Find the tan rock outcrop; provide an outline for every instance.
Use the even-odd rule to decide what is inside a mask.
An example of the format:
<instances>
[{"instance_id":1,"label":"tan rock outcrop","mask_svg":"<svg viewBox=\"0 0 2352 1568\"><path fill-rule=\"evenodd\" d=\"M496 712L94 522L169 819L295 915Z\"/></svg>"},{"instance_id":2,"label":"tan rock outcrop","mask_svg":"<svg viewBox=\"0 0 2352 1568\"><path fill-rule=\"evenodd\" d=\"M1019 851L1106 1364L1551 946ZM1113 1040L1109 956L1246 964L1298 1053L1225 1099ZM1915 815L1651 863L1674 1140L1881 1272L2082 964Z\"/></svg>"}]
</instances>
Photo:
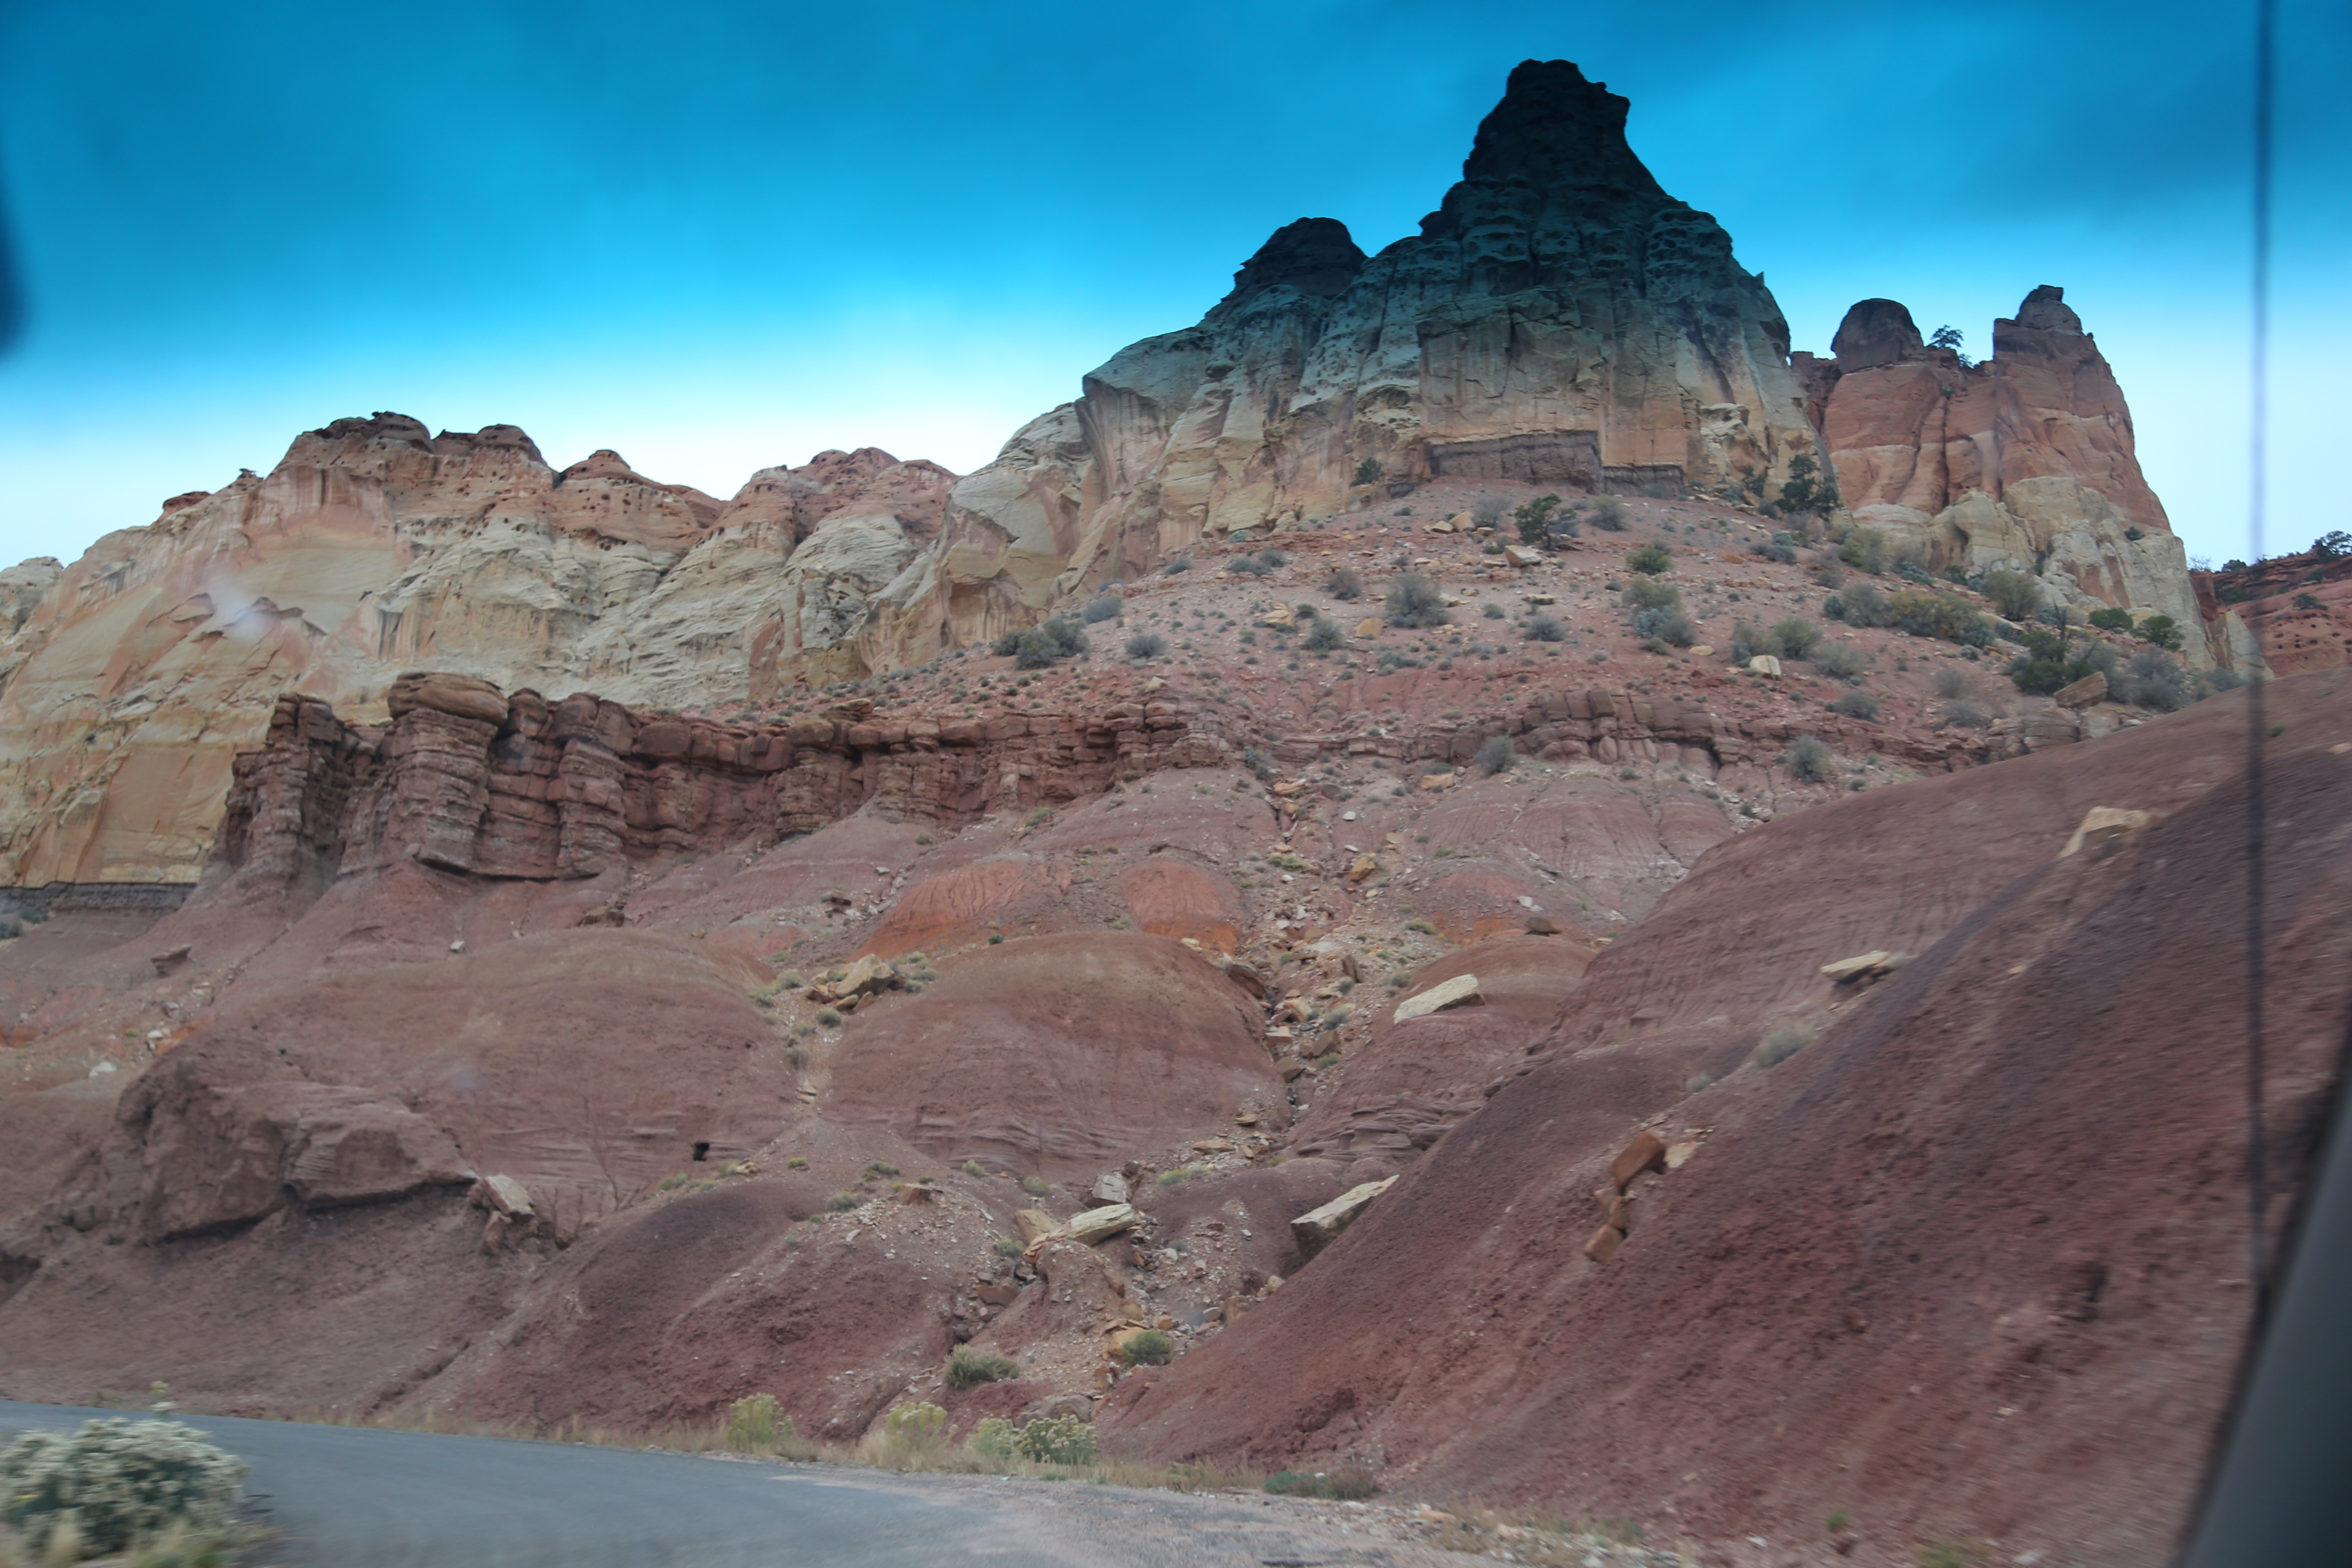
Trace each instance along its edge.
<instances>
[{"instance_id":1,"label":"tan rock outcrop","mask_svg":"<svg viewBox=\"0 0 2352 1568\"><path fill-rule=\"evenodd\" d=\"M36 560L0 574L0 884L192 881L222 809L235 752L260 742L278 696L299 689L363 719L381 718L400 674L426 665L500 688L594 685L618 700L667 707L752 700L802 678L863 674L848 647L869 595L935 533L950 473L872 450L824 454L803 468L761 470L730 503L640 476L606 450L558 473L515 426L436 435L404 415L379 414L304 433L267 479L248 472L219 491L176 498L152 525L110 533L70 567Z\"/></svg>"},{"instance_id":2,"label":"tan rock outcrop","mask_svg":"<svg viewBox=\"0 0 2352 1568\"><path fill-rule=\"evenodd\" d=\"M1787 355L1788 327L1762 281L1738 267L1724 230L1662 189L1624 142L1625 103L1564 61L1526 62L1512 72L1505 99L1482 124L1461 179L1413 236L1367 258L1337 220L1307 217L1278 230L1236 275L1232 291L1197 326L1134 343L1085 378L1081 398L1038 417L950 496L941 551L884 593L867 662L908 663L1029 623L1078 588L1150 571L1201 539L1319 520L1395 485L1439 478L1532 481L1585 492L1652 484L1725 486L1748 470L1780 477L1793 455L1818 450Z\"/></svg>"}]
</instances>

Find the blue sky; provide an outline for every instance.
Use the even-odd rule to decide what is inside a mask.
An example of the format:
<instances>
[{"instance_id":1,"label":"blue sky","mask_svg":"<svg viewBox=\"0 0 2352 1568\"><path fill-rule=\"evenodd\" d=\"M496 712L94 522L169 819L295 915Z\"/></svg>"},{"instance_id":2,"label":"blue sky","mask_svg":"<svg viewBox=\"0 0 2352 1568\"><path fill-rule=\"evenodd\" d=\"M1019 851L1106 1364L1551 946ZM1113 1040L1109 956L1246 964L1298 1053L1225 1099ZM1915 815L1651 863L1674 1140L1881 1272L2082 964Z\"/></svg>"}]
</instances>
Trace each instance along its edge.
<instances>
[{"instance_id":1,"label":"blue sky","mask_svg":"<svg viewBox=\"0 0 2352 1568\"><path fill-rule=\"evenodd\" d=\"M272 466L295 433L342 415L394 408L441 426L521 424L558 464L611 446L646 473L728 496L755 468L867 443L968 471L1124 342L1194 321L1271 229L1307 214L1340 217L1369 250L1412 231L1455 176L1475 125L1522 58L1569 58L1633 100L1632 141L1668 190L1723 221L1745 266L1764 270L1802 346L1822 349L1848 303L1881 294L1987 348L1990 323L2039 282L2061 283L2115 363L2137 413L2143 459L2192 552L2221 559L2245 551L2247 9L2181 3L1583 5L1405 0L1185 5L481 4L395 8L0 0L0 178L29 316L0 381L0 565L151 521L163 496ZM2348 0L2284 0L2281 214L2272 547L2347 525L2336 372L2352 357L2345 270L2352 151L2339 97L2352 58Z\"/></svg>"}]
</instances>

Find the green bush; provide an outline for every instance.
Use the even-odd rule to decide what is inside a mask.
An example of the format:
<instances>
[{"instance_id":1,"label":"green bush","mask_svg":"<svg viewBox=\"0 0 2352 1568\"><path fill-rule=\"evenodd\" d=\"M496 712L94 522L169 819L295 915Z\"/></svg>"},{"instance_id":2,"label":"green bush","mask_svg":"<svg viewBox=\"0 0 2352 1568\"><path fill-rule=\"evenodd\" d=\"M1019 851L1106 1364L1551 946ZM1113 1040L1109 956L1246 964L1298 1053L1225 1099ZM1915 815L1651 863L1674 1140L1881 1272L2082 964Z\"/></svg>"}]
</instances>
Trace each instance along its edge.
<instances>
[{"instance_id":1,"label":"green bush","mask_svg":"<svg viewBox=\"0 0 2352 1568\"><path fill-rule=\"evenodd\" d=\"M2024 572L2005 568L1990 572L1984 579L1983 592L2000 616L2012 621L2023 621L2032 617L2040 600L2040 585L2035 577Z\"/></svg>"},{"instance_id":2,"label":"green bush","mask_svg":"<svg viewBox=\"0 0 2352 1568\"><path fill-rule=\"evenodd\" d=\"M1361 596L1363 583L1359 574L1345 565L1333 568L1325 580L1324 591L1333 598L1343 601L1352 601Z\"/></svg>"},{"instance_id":3,"label":"green bush","mask_svg":"<svg viewBox=\"0 0 2352 1568\"><path fill-rule=\"evenodd\" d=\"M1331 1472L1283 1471L1268 1477L1263 1489L1276 1495L1350 1500L1360 1500L1373 1495L1377 1489L1370 1476L1360 1471L1346 1470Z\"/></svg>"},{"instance_id":4,"label":"green bush","mask_svg":"<svg viewBox=\"0 0 2352 1568\"><path fill-rule=\"evenodd\" d=\"M1367 457L1360 460L1354 472L1354 483L1359 486L1367 486L1379 481L1382 473L1382 466L1376 458Z\"/></svg>"},{"instance_id":5,"label":"green bush","mask_svg":"<svg viewBox=\"0 0 2352 1568\"><path fill-rule=\"evenodd\" d=\"M0 1520L31 1536L47 1540L63 1524L78 1528L84 1553L120 1552L140 1539L178 1525L206 1531L226 1529L238 1500L246 1468L195 1429L177 1421L103 1419L86 1422L76 1434L33 1430L0 1451Z\"/></svg>"},{"instance_id":6,"label":"green bush","mask_svg":"<svg viewBox=\"0 0 2352 1568\"><path fill-rule=\"evenodd\" d=\"M1991 629L1969 602L1950 594L1910 588L1900 591L1885 602L1887 622L1916 636L1938 637L1970 647L1989 647L1992 640ZM1852 612L1852 599L1849 595L1849 616Z\"/></svg>"},{"instance_id":7,"label":"green bush","mask_svg":"<svg viewBox=\"0 0 2352 1568\"><path fill-rule=\"evenodd\" d=\"M1009 1259L1022 1257L1023 1249L1021 1244L1012 1237L1000 1236L992 1242L992 1250L999 1257Z\"/></svg>"},{"instance_id":8,"label":"green bush","mask_svg":"<svg viewBox=\"0 0 2352 1568\"><path fill-rule=\"evenodd\" d=\"M1814 735L1801 735L1793 740L1780 755L1779 762L1801 782L1816 784L1829 782L1835 774L1835 757L1830 747Z\"/></svg>"},{"instance_id":9,"label":"green bush","mask_svg":"<svg viewBox=\"0 0 2352 1568\"><path fill-rule=\"evenodd\" d=\"M1573 536L1579 530L1573 517L1558 514L1562 499L1556 495L1544 495L1519 507L1512 513L1521 542L1530 546L1539 545L1556 531Z\"/></svg>"},{"instance_id":10,"label":"green bush","mask_svg":"<svg viewBox=\"0 0 2352 1568\"><path fill-rule=\"evenodd\" d=\"M1422 574L1407 572L1394 580L1385 599L1384 615L1389 625L1410 629L1445 625L1449 619L1441 592Z\"/></svg>"},{"instance_id":11,"label":"green bush","mask_svg":"<svg viewBox=\"0 0 2352 1568\"><path fill-rule=\"evenodd\" d=\"M793 1424L788 1416L778 1426L778 1400L772 1394L760 1393L733 1401L729 1408L725 1435L726 1445L730 1450L748 1453L773 1448L794 1436Z\"/></svg>"},{"instance_id":12,"label":"green bush","mask_svg":"<svg viewBox=\"0 0 2352 1568\"><path fill-rule=\"evenodd\" d=\"M1074 1415L1034 1419L1023 1426L1017 1435L1014 1445L1022 1456L1037 1463L1076 1466L1092 1463L1097 1456L1097 1436L1091 1426Z\"/></svg>"},{"instance_id":13,"label":"green bush","mask_svg":"<svg viewBox=\"0 0 2352 1568\"><path fill-rule=\"evenodd\" d=\"M1808 658L1821 640L1822 634L1814 623L1804 618L1792 616L1783 619L1773 627L1770 634L1771 644L1781 658L1793 659Z\"/></svg>"},{"instance_id":14,"label":"green bush","mask_svg":"<svg viewBox=\"0 0 2352 1568\"><path fill-rule=\"evenodd\" d=\"M1015 1380L1022 1374L1017 1364L1003 1355L959 1345L950 1354L946 1364L944 1379L949 1387L959 1391L983 1384Z\"/></svg>"},{"instance_id":15,"label":"green bush","mask_svg":"<svg viewBox=\"0 0 2352 1568\"><path fill-rule=\"evenodd\" d=\"M1779 500L1781 510L1790 514L1808 513L1826 518L1841 503L1833 472L1823 474L1815 457L1801 452L1792 457Z\"/></svg>"},{"instance_id":16,"label":"green bush","mask_svg":"<svg viewBox=\"0 0 2352 1568\"><path fill-rule=\"evenodd\" d=\"M1559 643L1565 640L1567 629L1563 623L1549 614L1539 614L1531 617L1526 624L1523 634L1526 639L1549 643Z\"/></svg>"},{"instance_id":17,"label":"green bush","mask_svg":"<svg viewBox=\"0 0 2352 1568\"><path fill-rule=\"evenodd\" d=\"M1034 628L1003 634L992 646L992 652L1001 657L1013 657L1019 669L1046 668L1061 659L1086 652L1088 645L1077 624L1057 616Z\"/></svg>"},{"instance_id":18,"label":"green bush","mask_svg":"<svg viewBox=\"0 0 2352 1568\"><path fill-rule=\"evenodd\" d=\"M1608 532L1622 531L1626 524L1622 502L1615 496L1603 496L1597 500L1585 515L1585 520L1597 529Z\"/></svg>"},{"instance_id":19,"label":"green bush","mask_svg":"<svg viewBox=\"0 0 2352 1568\"><path fill-rule=\"evenodd\" d=\"M1664 545L1654 542L1637 546L1626 553L1625 565L1629 571L1654 576L1670 570L1673 563L1671 554Z\"/></svg>"},{"instance_id":20,"label":"green bush","mask_svg":"<svg viewBox=\"0 0 2352 1568\"><path fill-rule=\"evenodd\" d=\"M1344 642L1344 635L1338 624L1329 618L1318 616L1313 621L1302 640L1302 646L1311 652L1329 652L1341 647Z\"/></svg>"},{"instance_id":21,"label":"green bush","mask_svg":"<svg viewBox=\"0 0 2352 1568\"><path fill-rule=\"evenodd\" d=\"M896 1406L885 1415L886 1440L893 1450L903 1453L920 1451L937 1446L942 1436L946 1423L946 1413L942 1407L927 1402Z\"/></svg>"},{"instance_id":22,"label":"green bush","mask_svg":"<svg viewBox=\"0 0 2352 1568\"><path fill-rule=\"evenodd\" d=\"M1637 636L1673 647L1687 647L1695 644L1698 636L1696 626L1679 607L1668 606L1635 612L1631 621L1631 627Z\"/></svg>"},{"instance_id":23,"label":"green bush","mask_svg":"<svg viewBox=\"0 0 2352 1568\"><path fill-rule=\"evenodd\" d=\"M1961 698L1967 694L1969 682L1966 674L1957 667L1946 666L1936 672L1933 682L1937 694L1948 700Z\"/></svg>"},{"instance_id":24,"label":"green bush","mask_svg":"<svg viewBox=\"0 0 2352 1568\"><path fill-rule=\"evenodd\" d=\"M828 1212L840 1213L847 1212L859 1206L864 1200L860 1194L847 1192L835 1194L827 1202Z\"/></svg>"},{"instance_id":25,"label":"green bush","mask_svg":"<svg viewBox=\"0 0 2352 1568\"><path fill-rule=\"evenodd\" d=\"M1118 1354L1128 1365L1165 1365L1172 1356L1173 1343L1168 1333L1155 1329L1147 1329L1128 1338L1118 1348Z\"/></svg>"},{"instance_id":26,"label":"green bush","mask_svg":"<svg viewBox=\"0 0 2352 1568\"><path fill-rule=\"evenodd\" d=\"M816 1023L821 1026L830 1028L839 1026L844 1021L843 1015L833 1009L828 1008L820 1011L815 1017Z\"/></svg>"},{"instance_id":27,"label":"green bush","mask_svg":"<svg viewBox=\"0 0 2352 1568\"><path fill-rule=\"evenodd\" d=\"M1508 737L1498 734L1487 738L1481 745L1475 758L1475 764L1484 774L1491 776L1509 771L1517 763L1517 752Z\"/></svg>"},{"instance_id":28,"label":"green bush","mask_svg":"<svg viewBox=\"0 0 2352 1568\"><path fill-rule=\"evenodd\" d=\"M1861 674L1870 663L1869 656L1858 649L1843 643L1829 642L1822 644L1811 656L1811 662L1818 670L1834 678L1850 679Z\"/></svg>"},{"instance_id":29,"label":"green bush","mask_svg":"<svg viewBox=\"0 0 2352 1568\"><path fill-rule=\"evenodd\" d=\"M1840 558L1847 564L1872 574L1883 574L1888 570L1889 553L1883 532L1874 528L1856 528L1850 531L1841 546Z\"/></svg>"},{"instance_id":30,"label":"green bush","mask_svg":"<svg viewBox=\"0 0 2352 1568\"><path fill-rule=\"evenodd\" d=\"M1769 1029L1754 1053L1758 1065L1769 1068L1794 1055L1815 1038L1818 1031L1812 1026L1799 1020L1783 1019Z\"/></svg>"},{"instance_id":31,"label":"green bush","mask_svg":"<svg viewBox=\"0 0 2352 1568\"><path fill-rule=\"evenodd\" d=\"M1050 1184L1038 1175L1032 1174L1024 1178L1020 1184L1023 1191L1033 1196L1044 1196L1051 1192Z\"/></svg>"},{"instance_id":32,"label":"green bush","mask_svg":"<svg viewBox=\"0 0 2352 1568\"><path fill-rule=\"evenodd\" d=\"M2133 618L2128 609L2116 606L2104 606L2090 613L2088 622L2093 627L2106 631L2118 633L2129 631L2132 627Z\"/></svg>"},{"instance_id":33,"label":"green bush","mask_svg":"<svg viewBox=\"0 0 2352 1568\"><path fill-rule=\"evenodd\" d=\"M986 1417L977 1424L967 1439L967 1446L973 1452L996 1458L1010 1459L1017 1455L1017 1430L1011 1420L1001 1417Z\"/></svg>"},{"instance_id":34,"label":"green bush","mask_svg":"<svg viewBox=\"0 0 2352 1568\"><path fill-rule=\"evenodd\" d=\"M1646 609L1676 606L1682 602L1679 588L1673 584L1650 576L1634 576L1623 585L1621 602L1629 609Z\"/></svg>"},{"instance_id":35,"label":"green bush","mask_svg":"<svg viewBox=\"0 0 2352 1568\"><path fill-rule=\"evenodd\" d=\"M2158 614L2151 616L2138 624L2137 634L2142 639L2160 648L2178 652L2184 647L2184 635L2172 616Z\"/></svg>"},{"instance_id":36,"label":"green bush","mask_svg":"<svg viewBox=\"0 0 2352 1568\"><path fill-rule=\"evenodd\" d=\"M1192 564L1192 557L1184 554L1167 563L1161 569L1162 574L1171 575L1180 574L1191 571Z\"/></svg>"},{"instance_id":37,"label":"green bush","mask_svg":"<svg viewBox=\"0 0 2352 1568\"><path fill-rule=\"evenodd\" d=\"M1872 694L1859 688L1846 691L1829 705L1832 710L1843 716L1868 721L1875 721L1881 716L1881 704Z\"/></svg>"},{"instance_id":38,"label":"green bush","mask_svg":"<svg viewBox=\"0 0 2352 1568\"><path fill-rule=\"evenodd\" d=\"M1130 637L1125 644L1125 653L1129 658L1140 660L1159 658L1167 651L1168 644L1164 636L1152 632L1142 632Z\"/></svg>"}]
</instances>

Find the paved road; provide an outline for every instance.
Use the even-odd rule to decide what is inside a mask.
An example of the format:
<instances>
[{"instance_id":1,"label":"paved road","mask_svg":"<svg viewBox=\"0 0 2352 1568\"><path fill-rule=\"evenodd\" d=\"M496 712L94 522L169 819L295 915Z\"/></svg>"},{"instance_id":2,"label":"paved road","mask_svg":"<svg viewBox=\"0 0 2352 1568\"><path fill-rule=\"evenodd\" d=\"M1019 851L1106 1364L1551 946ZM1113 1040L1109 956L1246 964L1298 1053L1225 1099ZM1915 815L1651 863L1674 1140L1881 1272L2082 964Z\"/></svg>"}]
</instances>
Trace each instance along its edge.
<instances>
[{"instance_id":1,"label":"paved road","mask_svg":"<svg viewBox=\"0 0 2352 1568\"><path fill-rule=\"evenodd\" d=\"M1200 1568L1266 1563L1403 1566L1457 1558L1341 1533L1245 1500L1064 1484L897 1475L833 1467L782 1467L631 1450L217 1417L184 1416L251 1467L246 1486L279 1535L258 1557L271 1568ZM0 1434L38 1426L68 1428L113 1412L0 1402Z\"/></svg>"}]
</instances>

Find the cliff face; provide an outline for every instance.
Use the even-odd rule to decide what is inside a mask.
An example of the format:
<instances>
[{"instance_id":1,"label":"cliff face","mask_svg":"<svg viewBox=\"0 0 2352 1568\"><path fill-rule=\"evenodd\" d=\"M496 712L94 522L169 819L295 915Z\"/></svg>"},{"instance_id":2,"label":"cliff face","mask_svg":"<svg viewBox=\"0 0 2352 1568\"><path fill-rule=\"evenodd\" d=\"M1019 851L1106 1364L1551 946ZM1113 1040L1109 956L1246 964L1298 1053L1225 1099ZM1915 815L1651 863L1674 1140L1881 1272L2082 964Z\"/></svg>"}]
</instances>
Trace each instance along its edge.
<instances>
[{"instance_id":1,"label":"cliff face","mask_svg":"<svg viewBox=\"0 0 2352 1568\"><path fill-rule=\"evenodd\" d=\"M1815 441L1788 357L1786 321L1760 279L1738 268L1723 228L1662 190L1624 141L1626 104L1565 61L1528 62L1513 71L1505 99L1482 124L1460 181L1412 236L1367 258L1336 220L1307 218L1281 229L1237 273L1233 289L1197 326L1131 345L1087 377L1080 399L1041 416L950 494L942 551L887 594L869 635L869 663L906 662L1036 619L1058 597L1090 584L1153 570L1200 538L1326 518L1395 485L1445 478L1531 482L1569 491L1733 484L1745 470L1777 477Z\"/></svg>"},{"instance_id":2,"label":"cliff face","mask_svg":"<svg viewBox=\"0 0 2352 1568\"><path fill-rule=\"evenodd\" d=\"M730 503L644 478L607 450L560 472L512 426L436 436L405 416L382 414L305 433L267 479L248 473L217 493L175 497L154 524L106 536L70 568L32 562L0 577L0 882L192 880L218 817L234 752L259 741L278 694L299 688L362 715L378 714L398 673L425 663L509 685L593 685L622 700L658 707L748 700L802 675L805 646L832 644L840 620L836 539L876 541L883 560L904 560L935 533L950 473L868 449L757 473Z\"/></svg>"},{"instance_id":3,"label":"cliff face","mask_svg":"<svg viewBox=\"0 0 2352 1568\"><path fill-rule=\"evenodd\" d=\"M2180 544L2137 463L2131 414L2112 371L2059 289L2043 285L2027 295L2015 318L1994 321L1992 356L1970 365L1954 350L1926 345L1906 308L1890 300L1862 300L1846 314L1827 362L1805 353L1793 356L1812 417L1833 460L1842 497L1859 522L1923 549L1932 568L2019 569L2040 574L2056 598L2090 609L2110 605L2172 616L2187 632L2192 663L2214 662Z\"/></svg>"}]
</instances>

